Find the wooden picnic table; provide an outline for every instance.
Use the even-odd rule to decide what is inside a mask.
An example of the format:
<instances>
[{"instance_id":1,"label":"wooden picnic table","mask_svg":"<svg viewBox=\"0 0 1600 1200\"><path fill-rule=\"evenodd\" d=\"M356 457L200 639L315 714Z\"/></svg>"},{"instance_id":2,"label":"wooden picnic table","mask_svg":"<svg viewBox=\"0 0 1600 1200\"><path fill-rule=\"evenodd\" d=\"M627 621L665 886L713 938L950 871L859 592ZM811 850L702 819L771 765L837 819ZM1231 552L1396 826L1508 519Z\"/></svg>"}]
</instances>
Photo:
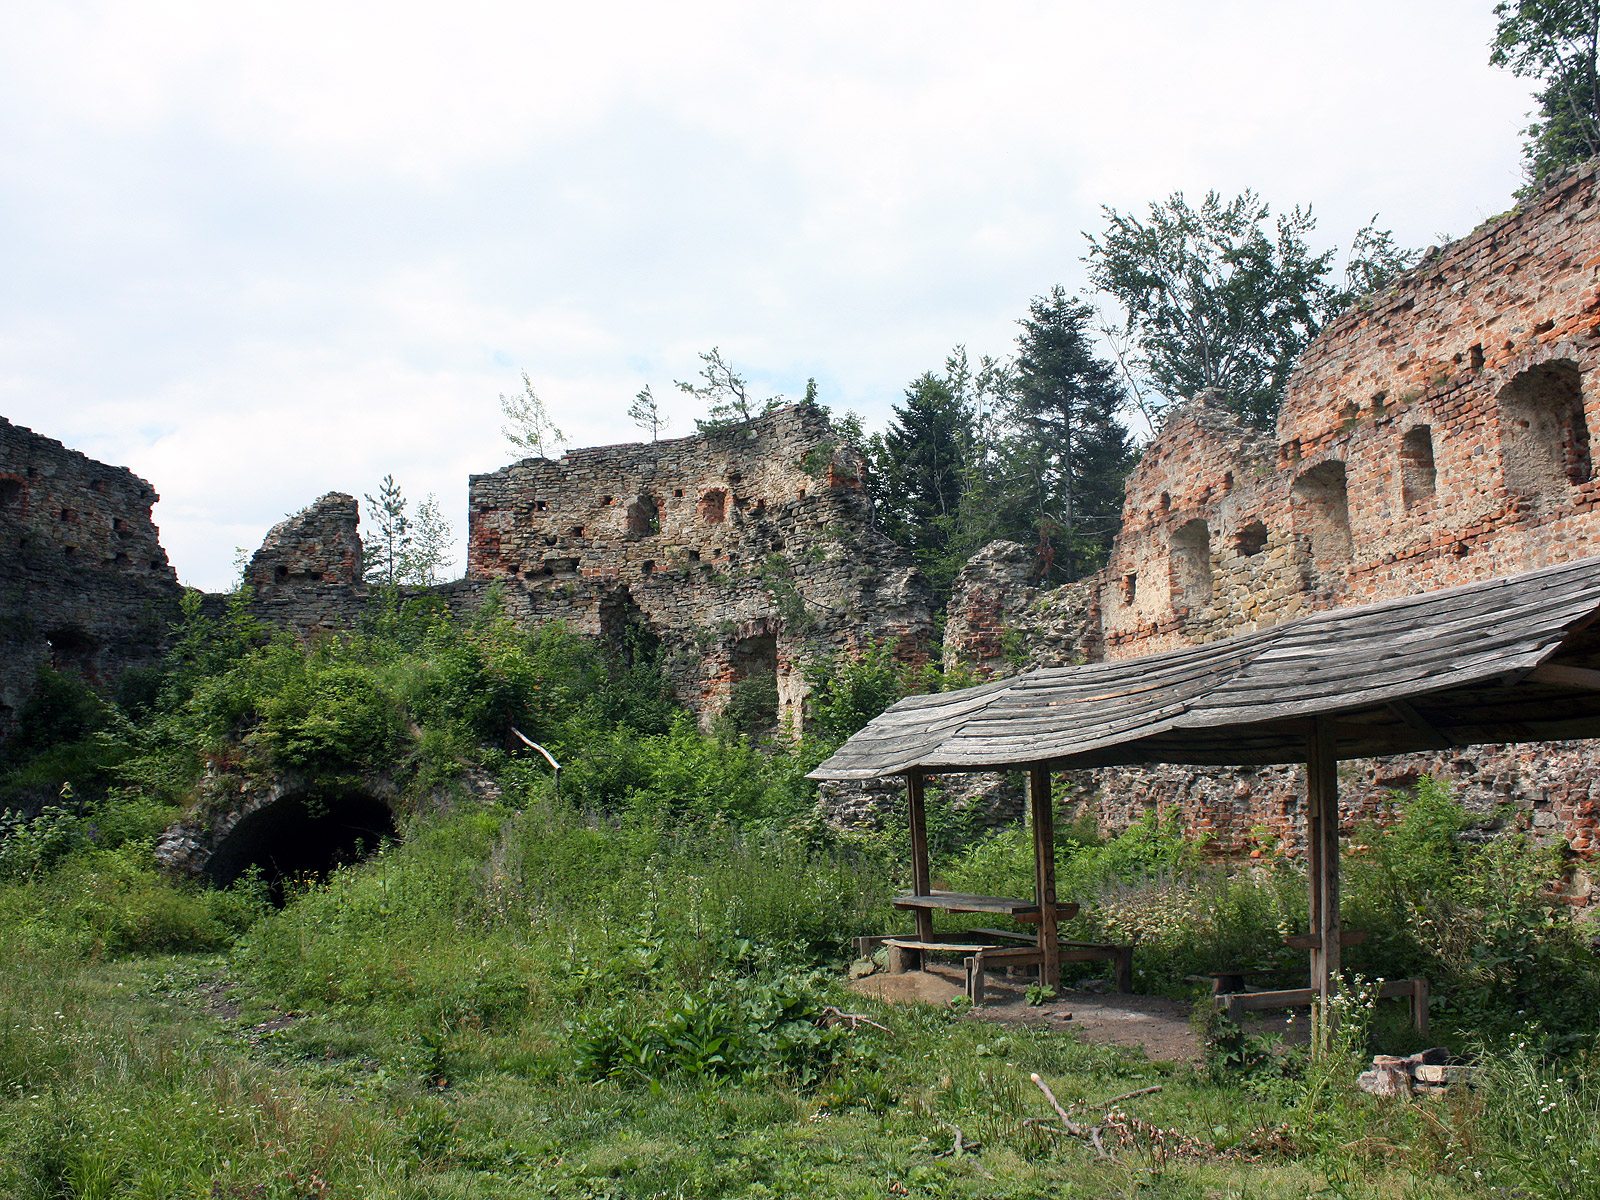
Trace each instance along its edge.
<instances>
[{"instance_id":1,"label":"wooden picnic table","mask_svg":"<svg viewBox=\"0 0 1600 1200\"><path fill-rule=\"evenodd\" d=\"M1042 912L1040 904L1033 900L1007 898L948 892L930 892L922 895L912 894L900 895L892 901L894 907L907 910L935 910L966 913L987 913L1007 916L1024 923L1038 924ZM1078 913L1080 906L1075 902L1057 902L1053 905L1057 922L1069 920Z\"/></svg>"}]
</instances>

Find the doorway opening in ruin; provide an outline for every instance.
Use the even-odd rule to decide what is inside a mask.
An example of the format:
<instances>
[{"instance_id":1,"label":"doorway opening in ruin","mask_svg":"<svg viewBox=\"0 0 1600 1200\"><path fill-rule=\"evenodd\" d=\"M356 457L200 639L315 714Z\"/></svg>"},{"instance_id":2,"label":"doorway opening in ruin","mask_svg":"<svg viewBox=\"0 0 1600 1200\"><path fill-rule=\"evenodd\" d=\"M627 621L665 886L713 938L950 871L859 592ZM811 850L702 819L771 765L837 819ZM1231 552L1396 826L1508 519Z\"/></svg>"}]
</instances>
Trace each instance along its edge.
<instances>
[{"instance_id":1,"label":"doorway opening in ruin","mask_svg":"<svg viewBox=\"0 0 1600 1200\"><path fill-rule=\"evenodd\" d=\"M1434 495L1436 490L1436 469L1430 425L1417 425L1402 436L1400 453L1402 496L1404 507L1410 508Z\"/></svg>"},{"instance_id":2,"label":"doorway opening in ruin","mask_svg":"<svg viewBox=\"0 0 1600 1200\"><path fill-rule=\"evenodd\" d=\"M1512 493L1533 500L1543 497L1564 503L1568 488L1589 482L1592 477L1590 438L1584 410L1581 373L1575 361L1560 359L1534 366L1516 376L1501 391L1501 446L1506 486Z\"/></svg>"},{"instance_id":3,"label":"doorway opening in ruin","mask_svg":"<svg viewBox=\"0 0 1600 1200\"><path fill-rule=\"evenodd\" d=\"M721 489L713 489L706 492L701 496L698 506L701 519L709 524L717 524L725 521L726 513L727 492Z\"/></svg>"},{"instance_id":4,"label":"doorway opening in ruin","mask_svg":"<svg viewBox=\"0 0 1600 1200\"><path fill-rule=\"evenodd\" d=\"M45 634L45 639L51 654L51 667L58 671L71 670L89 679L95 678L98 647L98 643L81 629L73 627L57 628Z\"/></svg>"},{"instance_id":5,"label":"doorway opening in ruin","mask_svg":"<svg viewBox=\"0 0 1600 1200\"><path fill-rule=\"evenodd\" d=\"M1205 520L1195 519L1184 524L1171 535L1169 552L1171 569L1174 608L1193 610L1202 608L1210 603L1213 593L1213 579L1209 528Z\"/></svg>"},{"instance_id":6,"label":"doorway opening in ruin","mask_svg":"<svg viewBox=\"0 0 1600 1200\"><path fill-rule=\"evenodd\" d=\"M393 814L385 803L363 793L350 793L331 798L293 795L245 815L216 848L205 868L215 886L228 886L254 868L266 884L272 904L281 907L295 882L324 881L336 869L362 860L399 836Z\"/></svg>"},{"instance_id":7,"label":"doorway opening in ruin","mask_svg":"<svg viewBox=\"0 0 1600 1200\"><path fill-rule=\"evenodd\" d=\"M1349 562L1353 555L1353 541L1348 512L1346 469L1343 461L1331 460L1319 464L1298 476L1291 489L1299 532L1308 539L1314 566L1321 573L1332 574Z\"/></svg>"},{"instance_id":8,"label":"doorway opening in ruin","mask_svg":"<svg viewBox=\"0 0 1600 1200\"><path fill-rule=\"evenodd\" d=\"M731 662L733 683L723 715L736 731L759 737L776 732L779 712L779 696L777 674L778 657L776 634L767 633L741 638L735 643Z\"/></svg>"},{"instance_id":9,"label":"doorway opening in ruin","mask_svg":"<svg viewBox=\"0 0 1600 1200\"><path fill-rule=\"evenodd\" d=\"M626 509L627 536L636 539L657 535L660 531L659 503L652 495L640 494L630 501Z\"/></svg>"}]
</instances>

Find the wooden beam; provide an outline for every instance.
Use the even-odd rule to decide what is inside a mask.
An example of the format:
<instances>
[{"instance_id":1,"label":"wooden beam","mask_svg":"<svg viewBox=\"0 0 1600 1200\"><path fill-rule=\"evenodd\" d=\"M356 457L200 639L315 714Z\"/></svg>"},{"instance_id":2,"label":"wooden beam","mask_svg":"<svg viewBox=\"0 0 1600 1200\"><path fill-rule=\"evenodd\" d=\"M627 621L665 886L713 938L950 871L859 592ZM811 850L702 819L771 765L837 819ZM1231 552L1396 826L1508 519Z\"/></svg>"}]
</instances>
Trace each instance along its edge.
<instances>
[{"instance_id":1,"label":"wooden beam","mask_svg":"<svg viewBox=\"0 0 1600 1200\"><path fill-rule=\"evenodd\" d=\"M1402 699L1389 702L1388 708L1408 726L1425 737L1432 743L1431 748L1443 750L1451 748L1453 744L1450 739L1425 718L1409 701Z\"/></svg>"},{"instance_id":2,"label":"wooden beam","mask_svg":"<svg viewBox=\"0 0 1600 1200\"><path fill-rule=\"evenodd\" d=\"M907 774L908 820L911 845L912 889L916 895L926 895L931 891L930 866L925 813L924 778L921 770L912 770ZM932 909L918 908L915 913L918 940L927 942L934 940Z\"/></svg>"},{"instance_id":3,"label":"wooden beam","mask_svg":"<svg viewBox=\"0 0 1600 1200\"><path fill-rule=\"evenodd\" d=\"M1600 690L1600 670L1547 663L1538 666L1528 673L1527 679L1532 682L1590 690Z\"/></svg>"},{"instance_id":4,"label":"wooden beam","mask_svg":"<svg viewBox=\"0 0 1600 1200\"><path fill-rule=\"evenodd\" d=\"M1043 986L1060 989L1060 956L1055 872L1056 868L1053 823L1053 804L1048 766L1037 764L1029 769L1029 790L1035 859L1035 898L1040 907L1038 930L1039 948L1042 954L1040 981Z\"/></svg>"},{"instance_id":5,"label":"wooden beam","mask_svg":"<svg viewBox=\"0 0 1600 1200\"><path fill-rule=\"evenodd\" d=\"M1319 719L1308 742L1307 766L1308 814L1315 817L1315 872L1312 885L1311 933L1320 939L1320 945L1311 951L1312 987L1320 1002L1321 1027L1316 1032L1316 1050L1325 1052L1331 1044L1332 1028L1328 1001L1339 992L1341 962L1339 860L1339 811L1336 749L1331 729Z\"/></svg>"}]
</instances>

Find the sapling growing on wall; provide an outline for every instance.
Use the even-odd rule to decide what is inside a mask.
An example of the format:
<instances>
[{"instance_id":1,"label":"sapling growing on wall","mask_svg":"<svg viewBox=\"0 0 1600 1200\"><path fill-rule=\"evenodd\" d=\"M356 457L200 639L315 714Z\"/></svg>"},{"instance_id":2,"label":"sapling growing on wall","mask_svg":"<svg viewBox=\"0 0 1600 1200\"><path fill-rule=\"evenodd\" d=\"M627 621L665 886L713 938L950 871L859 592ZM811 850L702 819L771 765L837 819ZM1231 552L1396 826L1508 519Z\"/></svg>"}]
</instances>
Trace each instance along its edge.
<instances>
[{"instance_id":1,"label":"sapling growing on wall","mask_svg":"<svg viewBox=\"0 0 1600 1200\"><path fill-rule=\"evenodd\" d=\"M502 428L502 434L519 453L536 457L548 457L547 451L565 443L567 438L551 419L544 402L537 394L527 372L522 371L523 392L513 395L500 394L499 400L502 412L507 422Z\"/></svg>"},{"instance_id":2,"label":"sapling growing on wall","mask_svg":"<svg viewBox=\"0 0 1600 1200\"><path fill-rule=\"evenodd\" d=\"M679 389L707 404L707 417L695 419L698 431L705 432L748 421L771 411L781 403L783 397L779 394L758 402L751 396L747 380L724 359L718 346L699 355L703 365L699 373L700 383L679 380L674 382Z\"/></svg>"},{"instance_id":3,"label":"sapling growing on wall","mask_svg":"<svg viewBox=\"0 0 1600 1200\"><path fill-rule=\"evenodd\" d=\"M449 554L454 535L451 525L441 512L436 496L431 493L418 505L413 516L403 490L391 474L381 481L378 497L366 493L367 518L373 532L364 542L366 582L392 587L405 585L428 586L438 582L441 573L454 564Z\"/></svg>"},{"instance_id":4,"label":"sapling growing on wall","mask_svg":"<svg viewBox=\"0 0 1600 1200\"><path fill-rule=\"evenodd\" d=\"M666 419L648 383L636 396L628 410L628 416L635 425L649 434L653 442L659 440L659 434L666 424Z\"/></svg>"}]
</instances>

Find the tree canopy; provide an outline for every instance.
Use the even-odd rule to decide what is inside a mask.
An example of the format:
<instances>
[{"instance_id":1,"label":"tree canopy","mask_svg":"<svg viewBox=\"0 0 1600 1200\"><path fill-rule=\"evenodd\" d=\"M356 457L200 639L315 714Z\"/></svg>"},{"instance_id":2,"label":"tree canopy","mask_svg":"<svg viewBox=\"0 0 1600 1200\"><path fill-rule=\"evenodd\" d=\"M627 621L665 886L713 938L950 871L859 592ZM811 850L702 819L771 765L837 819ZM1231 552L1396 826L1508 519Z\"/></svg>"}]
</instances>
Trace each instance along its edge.
<instances>
[{"instance_id":1,"label":"tree canopy","mask_svg":"<svg viewBox=\"0 0 1600 1200\"><path fill-rule=\"evenodd\" d=\"M1129 365L1169 402L1217 387L1243 418L1260 427L1270 426L1296 358L1319 329L1338 294L1327 279L1335 251L1312 254L1305 237L1316 225L1310 209L1298 207L1272 220L1269 205L1248 189L1228 202L1212 190L1196 209L1177 191L1165 201L1151 204L1145 218L1104 207L1107 229L1098 237L1089 234L1089 280L1123 309L1122 333L1136 350Z\"/></svg>"},{"instance_id":2,"label":"tree canopy","mask_svg":"<svg viewBox=\"0 0 1600 1200\"><path fill-rule=\"evenodd\" d=\"M1531 189L1541 188L1569 167L1600 152L1600 72L1597 68L1597 51L1600 47L1600 0L1504 0L1493 9L1497 20L1496 36L1491 45L1491 64L1509 69L1519 77L1537 80L1542 86L1536 94L1540 106L1538 118L1525 131L1524 166Z\"/></svg>"}]
</instances>

